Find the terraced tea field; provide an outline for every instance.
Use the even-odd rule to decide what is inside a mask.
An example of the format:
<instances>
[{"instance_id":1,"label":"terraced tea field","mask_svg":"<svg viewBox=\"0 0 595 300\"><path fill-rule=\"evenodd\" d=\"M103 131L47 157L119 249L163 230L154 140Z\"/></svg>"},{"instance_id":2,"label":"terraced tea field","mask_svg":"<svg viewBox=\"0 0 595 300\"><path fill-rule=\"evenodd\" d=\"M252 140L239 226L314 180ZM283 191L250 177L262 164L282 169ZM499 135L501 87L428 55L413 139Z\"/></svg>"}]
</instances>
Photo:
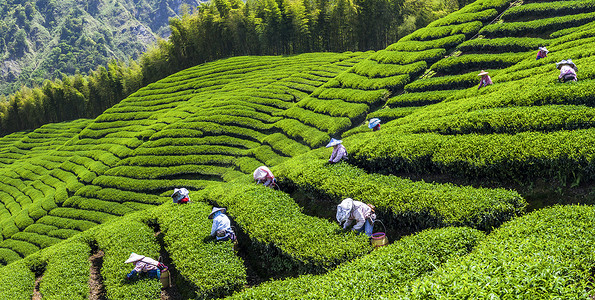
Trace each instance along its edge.
<instances>
[{"instance_id":1,"label":"terraced tea field","mask_svg":"<svg viewBox=\"0 0 595 300\"><path fill-rule=\"evenodd\" d=\"M258 299L447 298L588 298L591 293L595 260L592 249L595 218L592 187L595 179L593 116L595 67L593 3L589 1L512 2L499 0L479 0L380 51L361 53L315 53L283 57L235 57L195 66L143 88L93 120L82 120L46 125L33 131L0 137L0 299L31 299L35 290L45 299L85 299L98 293L108 299L171 299L174 292L181 299L230 298ZM343 231L333 219L333 209L345 196L373 204L390 235L391 244L374 251L367 237ZM161 255L171 267L175 287L162 292L158 280L124 281L132 266L122 263L133 252L156 258ZM529 212L523 192L537 182L546 182L554 190L576 189L583 192L576 202L584 205L558 205ZM225 206L238 235L239 249L235 252L230 242L214 243L207 239L212 222L206 218L213 206ZM254 185L251 172L260 165L268 165L278 178L281 191ZM558 84L555 62L570 58L578 65L578 82ZM326 163L331 149L323 148L330 138L342 138L350 159L335 165ZM191 189L189 205L175 206L169 196L176 187ZM489 71L494 84L477 90L481 69ZM366 119L381 117L382 129L373 133L367 126ZM537 46L548 46L548 58L536 60ZM101 274L90 284L92 272Z\"/></svg>"}]
</instances>

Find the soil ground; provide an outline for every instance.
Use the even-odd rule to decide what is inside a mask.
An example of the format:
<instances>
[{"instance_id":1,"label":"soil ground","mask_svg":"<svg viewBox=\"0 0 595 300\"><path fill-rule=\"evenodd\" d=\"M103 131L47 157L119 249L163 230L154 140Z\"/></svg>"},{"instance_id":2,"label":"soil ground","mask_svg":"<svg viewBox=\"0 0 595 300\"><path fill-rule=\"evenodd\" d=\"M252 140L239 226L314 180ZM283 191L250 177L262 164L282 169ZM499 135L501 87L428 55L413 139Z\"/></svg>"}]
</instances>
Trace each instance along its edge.
<instances>
[{"instance_id":1,"label":"soil ground","mask_svg":"<svg viewBox=\"0 0 595 300\"><path fill-rule=\"evenodd\" d=\"M42 298L42 296L39 290L40 286L40 283L43 277L44 276L38 276L35 281L34 287L34 291L32 296L32 300L41 300Z\"/></svg>"},{"instance_id":2,"label":"soil ground","mask_svg":"<svg viewBox=\"0 0 595 300\"><path fill-rule=\"evenodd\" d=\"M90 290L89 296L89 300L107 300L103 284L103 279L100 272L103 262L104 251L99 250L89 257L89 261L91 262L90 273L90 277L88 282Z\"/></svg>"}]
</instances>

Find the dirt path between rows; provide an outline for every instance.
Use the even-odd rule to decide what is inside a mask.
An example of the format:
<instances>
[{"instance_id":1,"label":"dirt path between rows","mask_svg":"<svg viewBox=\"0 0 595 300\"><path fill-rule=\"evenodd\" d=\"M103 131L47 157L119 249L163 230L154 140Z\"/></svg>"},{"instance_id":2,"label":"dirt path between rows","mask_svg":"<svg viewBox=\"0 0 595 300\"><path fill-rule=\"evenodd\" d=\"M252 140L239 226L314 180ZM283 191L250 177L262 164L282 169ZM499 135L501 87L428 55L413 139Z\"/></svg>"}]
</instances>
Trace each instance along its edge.
<instances>
[{"instance_id":1,"label":"dirt path between rows","mask_svg":"<svg viewBox=\"0 0 595 300\"><path fill-rule=\"evenodd\" d=\"M41 280L42 280L43 276L43 275L36 277L36 279L34 285L34 291L31 299L34 300L41 300L42 298L42 296L39 289Z\"/></svg>"},{"instance_id":2,"label":"dirt path between rows","mask_svg":"<svg viewBox=\"0 0 595 300\"><path fill-rule=\"evenodd\" d=\"M89 257L89 261L91 262L90 271L90 275L88 283L90 289L89 296L88 300L107 300L103 283L103 279L100 272L103 262L104 251L99 250Z\"/></svg>"}]
</instances>

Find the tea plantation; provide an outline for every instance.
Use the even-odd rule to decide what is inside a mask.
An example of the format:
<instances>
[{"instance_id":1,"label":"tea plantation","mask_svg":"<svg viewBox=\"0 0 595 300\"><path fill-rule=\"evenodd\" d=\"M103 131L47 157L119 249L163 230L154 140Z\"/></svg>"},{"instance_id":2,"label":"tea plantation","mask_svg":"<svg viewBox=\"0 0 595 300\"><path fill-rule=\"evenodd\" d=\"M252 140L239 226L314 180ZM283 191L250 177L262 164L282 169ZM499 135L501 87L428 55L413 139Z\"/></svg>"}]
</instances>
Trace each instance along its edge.
<instances>
[{"instance_id":1,"label":"tea plantation","mask_svg":"<svg viewBox=\"0 0 595 300\"><path fill-rule=\"evenodd\" d=\"M123 263L132 252L155 258L162 256L171 268L175 291L181 299L235 298L240 299L434 299L457 298L586 299L593 295L594 241L595 123L595 4L591 1L525 1L479 0L378 52L314 53L291 56L235 57L195 66L144 87L93 120L76 120L0 137L0 299L31 299L34 291L46 299L85 299L97 293L108 299L173 299L157 280L125 281L131 266ZM346 196L375 205L391 241L389 246L373 249L367 237L343 230L334 220L334 207ZM213 206L225 207L239 238L236 251L231 242L215 243L208 239L212 222L206 218ZM251 173L260 165L268 165L279 180L280 191L254 184ZM575 205L554 205L536 210L536 192L526 198L525 192L546 187L548 202L568 203L555 198L570 190ZM555 62L571 58L578 66L578 82L559 83ZM332 138L342 138L350 159L337 164L326 163L331 151L323 146ZM178 187L190 189L191 204L174 206L169 195ZM494 84L478 89L480 70L488 70ZM374 116L382 119L382 130L372 132L365 122ZM548 57L535 60L538 46L548 46ZM99 280L89 285L92 270L99 272Z\"/></svg>"}]
</instances>

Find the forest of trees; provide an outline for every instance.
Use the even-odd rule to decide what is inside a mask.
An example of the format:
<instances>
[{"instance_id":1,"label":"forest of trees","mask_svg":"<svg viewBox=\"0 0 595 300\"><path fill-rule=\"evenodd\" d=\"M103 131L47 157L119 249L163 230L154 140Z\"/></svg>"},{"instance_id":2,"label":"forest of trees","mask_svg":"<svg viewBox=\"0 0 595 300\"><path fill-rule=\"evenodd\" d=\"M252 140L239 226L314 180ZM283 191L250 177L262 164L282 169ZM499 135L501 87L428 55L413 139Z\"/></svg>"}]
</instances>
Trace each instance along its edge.
<instances>
[{"instance_id":1,"label":"forest of trees","mask_svg":"<svg viewBox=\"0 0 595 300\"><path fill-rule=\"evenodd\" d=\"M451 1L417 0L250 0L246 2L239 0L214 0L185 13L183 17L170 19L171 37L167 40L160 40L137 60L127 63L112 61L106 67L101 66L85 75L64 76L53 81L46 80L42 86L33 88L23 87L18 92L0 98L0 135L22 130L36 128L43 124L79 118L93 118L145 85L181 70L198 64L226 57L242 55L273 55L325 51L335 52L377 50L382 49L418 28L463 6L464 2Z\"/></svg>"}]
</instances>

